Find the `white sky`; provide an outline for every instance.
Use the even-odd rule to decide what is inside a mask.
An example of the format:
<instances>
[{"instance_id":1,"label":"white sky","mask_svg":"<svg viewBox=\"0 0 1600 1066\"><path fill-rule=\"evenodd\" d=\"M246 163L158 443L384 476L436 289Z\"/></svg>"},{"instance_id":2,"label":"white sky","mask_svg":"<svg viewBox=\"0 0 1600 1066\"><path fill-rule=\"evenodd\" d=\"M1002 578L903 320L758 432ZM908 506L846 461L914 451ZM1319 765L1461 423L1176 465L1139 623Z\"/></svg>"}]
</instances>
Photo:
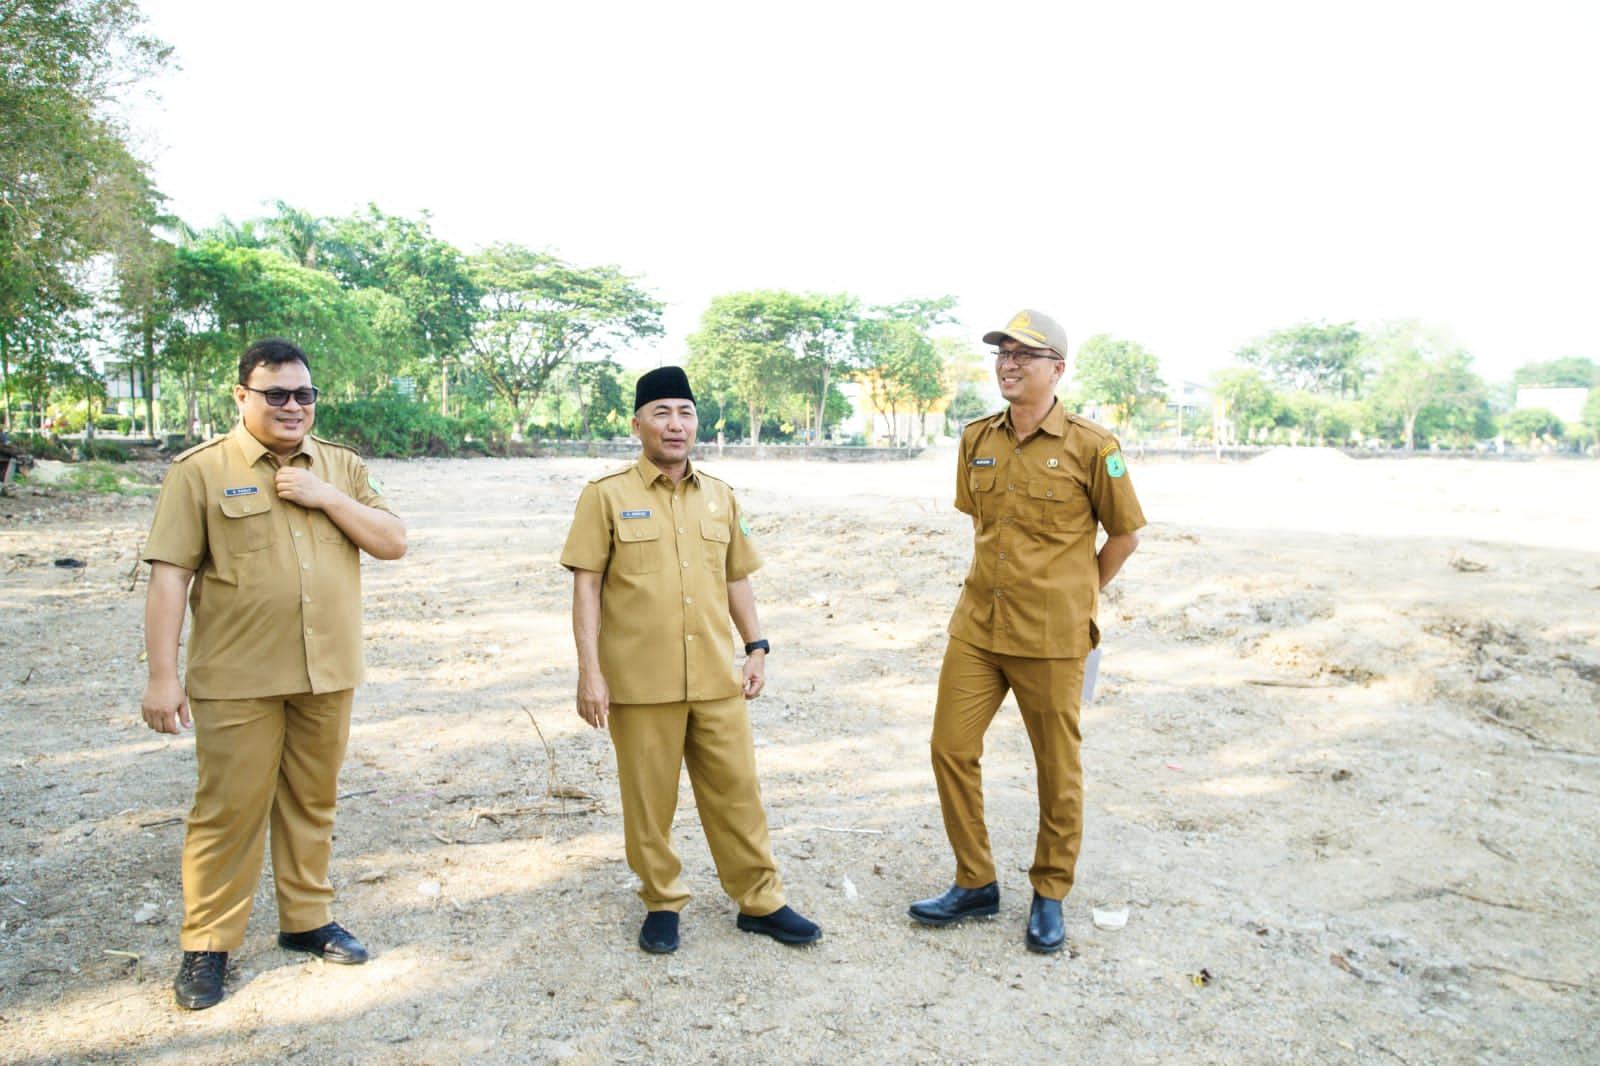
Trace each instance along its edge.
<instances>
[{"instance_id":1,"label":"white sky","mask_svg":"<svg viewBox=\"0 0 1600 1066\"><path fill-rule=\"evenodd\" d=\"M668 337L635 364L682 361L683 341L714 294L760 287L855 293L872 302L951 293L973 342L1026 304L1057 316L1075 344L1099 331L1138 341L1160 355L1167 381L1204 379L1248 339L1300 322L1416 317L1451 329L1489 380L1505 380L1518 364L1570 355L1600 359L1595 306L1600 287L1599 5L1584 1L1132 3L828 0L807 2L412 0L139 0L153 32L175 46L181 70L159 81L160 104L137 117L170 207L193 226L269 214L277 198L320 215L344 214L375 201L386 213L432 212L435 232L469 252L499 239L550 250L580 264L617 263L668 303Z\"/></svg>"}]
</instances>

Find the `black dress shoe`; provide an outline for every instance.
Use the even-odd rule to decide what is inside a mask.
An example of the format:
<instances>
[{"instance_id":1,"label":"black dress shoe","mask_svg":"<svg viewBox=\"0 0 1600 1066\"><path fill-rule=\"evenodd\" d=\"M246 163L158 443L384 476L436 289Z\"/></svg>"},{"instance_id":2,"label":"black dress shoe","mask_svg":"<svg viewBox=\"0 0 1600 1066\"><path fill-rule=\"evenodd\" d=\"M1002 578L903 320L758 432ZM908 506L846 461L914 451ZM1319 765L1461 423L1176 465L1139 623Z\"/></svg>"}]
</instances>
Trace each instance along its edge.
<instances>
[{"instance_id":1,"label":"black dress shoe","mask_svg":"<svg viewBox=\"0 0 1600 1066\"><path fill-rule=\"evenodd\" d=\"M320 957L327 962L350 965L365 963L370 956L364 945L336 922L331 922L326 925L309 931L294 933L280 932L278 939L279 946L285 949L306 952Z\"/></svg>"},{"instance_id":2,"label":"black dress shoe","mask_svg":"<svg viewBox=\"0 0 1600 1066\"><path fill-rule=\"evenodd\" d=\"M1040 953L1055 953L1063 948L1065 937L1061 901L1044 898L1035 892L1031 907L1026 936L1026 945L1030 950Z\"/></svg>"},{"instance_id":3,"label":"black dress shoe","mask_svg":"<svg viewBox=\"0 0 1600 1066\"><path fill-rule=\"evenodd\" d=\"M647 952L657 954L667 954L675 952L679 946L679 916L677 912L667 911L649 911L640 930L638 941L640 948Z\"/></svg>"},{"instance_id":4,"label":"black dress shoe","mask_svg":"<svg viewBox=\"0 0 1600 1066\"><path fill-rule=\"evenodd\" d=\"M821 938L822 932L819 926L803 917L786 905L769 915L763 916L753 916L741 912L736 919L737 927L741 930L770 936L785 945L801 945L813 943Z\"/></svg>"},{"instance_id":5,"label":"black dress shoe","mask_svg":"<svg viewBox=\"0 0 1600 1066\"><path fill-rule=\"evenodd\" d=\"M228 952L186 951L174 984L176 1000L179 1006L191 1010L201 1010L217 1004L223 997L223 981L227 968Z\"/></svg>"},{"instance_id":6,"label":"black dress shoe","mask_svg":"<svg viewBox=\"0 0 1600 1066\"><path fill-rule=\"evenodd\" d=\"M999 909L999 894L997 881L978 888L967 889L954 885L940 896L915 902L909 907L908 914L914 919L924 924L936 926L947 925L968 918L989 917L997 914Z\"/></svg>"}]
</instances>

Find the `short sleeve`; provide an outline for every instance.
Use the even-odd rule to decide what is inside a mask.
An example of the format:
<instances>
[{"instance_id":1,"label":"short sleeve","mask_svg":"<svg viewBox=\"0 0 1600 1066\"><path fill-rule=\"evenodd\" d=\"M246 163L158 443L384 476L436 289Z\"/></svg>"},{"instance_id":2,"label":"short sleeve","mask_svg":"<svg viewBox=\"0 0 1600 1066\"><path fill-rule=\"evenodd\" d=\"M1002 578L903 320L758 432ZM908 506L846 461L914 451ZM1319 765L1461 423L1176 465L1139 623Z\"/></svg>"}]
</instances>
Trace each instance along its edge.
<instances>
[{"instance_id":1,"label":"short sleeve","mask_svg":"<svg viewBox=\"0 0 1600 1066\"><path fill-rule=\"evenodd\" d=\"M206 510L204 494L204 480L196 463L175 462L168 468L157 503L155 516L143 555L144 561L168 563L192 571L199 569L207 554Z\"/></svg>"},{"instance_id":2,"label":"short sleeve","mask_svg":"<svg viewBox=\"0 0 1600 1066\"><path fill-rule=\"evenodd\" d=\"M590 483L582 490L560 559L561 565L569 570L583 570L605 573L610 561L613 533L601 493L596 484Z\"/></svg>"},{"instance_id":3,"label":"short sleeve","mask_svg":"<svg viewBox=\"0 0 1600 1066\"><path fill-rule=\"evenodd\" d=\"M366 506L393 513L392 509L386 500L381 487L371 473L364 459L357 456L352 461L351 486L353 490L350 494L356 501Z\"/></svg>"},{"instance_id":4,"label":"short sleeve","mask_svg":"<svg viewBox=\"0 0 1600 1066\"><path fill-rule=\"evenodd\" d=\"M740 508L737 499L730 492L729 497L731 520L730 542L726 562L726 575L729 582L738 581L756 571L762 565L759 553L754 543L749 521Z\"/></svg>"},{"instance_id":5,"label":"short sleeve","mask_svg":"<svg viewBox=\"0 0 1600 1066\"><path fill-rule=\"evenodd\" d=\"M969 464L970 444L968 435L963 432L958 449L958 455L954 504L957 510L970 515L977 515L977 510L969 482Z\"/></svg>"},{"instance_id":6,"label":"short sleeve","mask_svg":"<svg viewBox=\"0 0 1600 1066\"><path fill-rule=\"evenodd\" d=\"M1109 438L1101 446L1090 468L1089 491L1096 519L1109 535L1116 536L1134 532L1147 523L1134 489L1119 442L1114 438Z\"/></svg>"}]
</instances>

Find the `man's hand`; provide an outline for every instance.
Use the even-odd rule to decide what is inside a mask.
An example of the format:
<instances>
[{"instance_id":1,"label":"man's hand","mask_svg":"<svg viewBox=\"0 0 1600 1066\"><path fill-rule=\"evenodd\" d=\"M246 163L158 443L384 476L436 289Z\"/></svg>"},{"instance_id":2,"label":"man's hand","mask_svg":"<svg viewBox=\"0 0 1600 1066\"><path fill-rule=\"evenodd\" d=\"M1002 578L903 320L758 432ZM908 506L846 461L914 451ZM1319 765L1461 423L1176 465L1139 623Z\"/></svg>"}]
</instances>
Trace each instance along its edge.
<instances>
[{"instance_id":1,"label":"man's hand","mask_svg":"<svg viewBox=\"0 0 1600 1066\"><path fill-rule=\"evenodd\" d=\"M603 728L607 725L610 703L608 686L603 676L597 669L591 672L580 671L577 693L577 710L582 719L596 729Z\"/></svg>"},{"instance_id":2,"label":"man's hand","mask_svg":"<svg viewBox=\"0 0 1600 1066\"><path fill-rule=\"evenodd\" d=\"M152 680L148 683L142 702L142 716L148 726L159 733L180 734L180 722L183 729L192 727L189 703L181 682L174 678L161 681Z\"/></svg>"},{"instance_id":3,"label":"man's hand","mask_svg":"<svg viewBox=\"0 0 1600 1066\"><path fill-rule=\"evenodd\" d=\"M764 650L758 649L746 658L743 668L743 695L747 700L759 697L764 689L764 666L767 654Z\"/></svg>"},{"instance_id":4,"label":"man's hand","mask_svg":"<svg viewBox=\"0 0 1600 1066\"><path fill-rule=\"evenodd\" d=\"M340 493L330 485L307 469L284 465L276 472L275 483L278 496L307 509L324 510Z\"/></svg>"}]
</instances>

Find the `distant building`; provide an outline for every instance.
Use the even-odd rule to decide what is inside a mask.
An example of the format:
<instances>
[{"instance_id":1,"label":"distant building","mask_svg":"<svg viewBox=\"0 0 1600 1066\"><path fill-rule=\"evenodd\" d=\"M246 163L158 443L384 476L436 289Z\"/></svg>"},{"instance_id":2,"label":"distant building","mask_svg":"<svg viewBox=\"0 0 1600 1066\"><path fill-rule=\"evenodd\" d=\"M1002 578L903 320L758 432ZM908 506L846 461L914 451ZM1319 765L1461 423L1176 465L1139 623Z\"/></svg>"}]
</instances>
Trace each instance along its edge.
<instances>
[{"instance_id":1,"label":"distant building","mask_svg":"<svg viewBox=\"0 0 1600 1066\"><path fill-rule=\"evenodd\" d=\"M1518 386L1514 409L1545 409L1553 413L1565 423L1578 423L1582 421L1582 414L1590 389L1582 387L1540 387Z\"/></svg>"},{"instance_id":2,"label":"distant building","mask_svg":"<svg viewBox=\"0 0 1600 1066\"><path fill-rule=\"evenodd\" d=\"M106 390L106 409L125 415L134 413L135 405L142 402L145 396L143 371L137 364L124 361L106 361L102 371L102 377ZM159 382L154 384L153 399L159 399Z\"/></svg>"},{"instance_id":3,"label":"distant building","mask_svg":"<svg viewBox=\"0 0 1600 1066\"><path fill-rule=\"evenodd\" d=\"M1210 423L1213 416L1211 391L1207 387L1199 383L1184 380L1179 382L1176 396L1169 398L1167 405L1168 416L1187 432L1195 426Z\"/></svg>"}]
</instances>

